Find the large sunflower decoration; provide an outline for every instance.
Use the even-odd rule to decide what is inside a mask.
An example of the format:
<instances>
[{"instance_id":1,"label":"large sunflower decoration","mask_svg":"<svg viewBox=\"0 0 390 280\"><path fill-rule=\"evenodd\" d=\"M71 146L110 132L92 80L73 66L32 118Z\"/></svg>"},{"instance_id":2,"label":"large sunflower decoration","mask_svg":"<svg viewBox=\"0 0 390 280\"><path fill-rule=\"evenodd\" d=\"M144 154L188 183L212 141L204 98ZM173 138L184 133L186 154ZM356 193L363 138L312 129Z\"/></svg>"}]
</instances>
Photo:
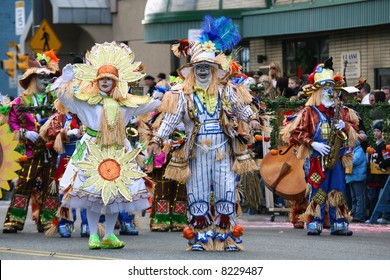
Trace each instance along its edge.
<instances>
[{"instance_id":1,"label":"large sunflower decoration","mask_svg":"<svg viewBox=\"0 0 390 280\"><path fill-rule=\"evenodd\" d=\"M80 189L83 190L94 186L93 192L97 194L101 192L102 199L105 205L107 205L111 198L117 197L119 192L127 201L132 201L133 194L129 191L127 185L132 184L137 179L147 176L146 174L140 171L136 170L137 166L133 161L142 149L139 148L126 153L125 148L117 149L115 145L99 148L96 144L91 141L87 141L88 148L90 153L86 155L87 161L76 162L75 165L84 172L84 176L87 177Z\"/></svg>"},{"instance_id":2,"label":"large sunflower decoration","mask_svg":"<svg viewBox=\"0 0 390 280\"><path fill-rule=\"evenodd\" d=\"M8 132L8 125L1 125L0 128L0 200L2 197L2 190L10 191L10 187L7 180L11 180L16 178L19 176L14 172L20 169L20 165L16 162L22 155L15 151L14 150L18 143L18 141L14 140L14 134Z\"/></svg>"},{"instance_id":3,"label":"large sunflower decoration","mask_svg":"<svg viewBox=\"0 0 390 280\"><path fill-rule=\"evenodd\" d=\"M117 84L119 91L120 99L120 103L128 107L137 107L141 104L147 103L151 99L147 96L138 96L128 94L128 84L131 83L136 82L143 78L145 74L142 70L142 66L140 61L135 61L134 53L132 51L127 45L122 43L118 44L114 42L110 43L106 42L102 44L96 43L91 50L86 53L85 57L86 63L82 64L73 64L76 71L75 78L78 80L79 86L82 92L91 92L91 87L98 77L97 76L98 70L108 65L114 67L118 72L118 77L105 72L105 75L117 80ZM76 97L82 100L88 100L88 104L96 104L102 101L102 97L100 95L92 96L76 94Z\"/></svg>"}]
</instances>

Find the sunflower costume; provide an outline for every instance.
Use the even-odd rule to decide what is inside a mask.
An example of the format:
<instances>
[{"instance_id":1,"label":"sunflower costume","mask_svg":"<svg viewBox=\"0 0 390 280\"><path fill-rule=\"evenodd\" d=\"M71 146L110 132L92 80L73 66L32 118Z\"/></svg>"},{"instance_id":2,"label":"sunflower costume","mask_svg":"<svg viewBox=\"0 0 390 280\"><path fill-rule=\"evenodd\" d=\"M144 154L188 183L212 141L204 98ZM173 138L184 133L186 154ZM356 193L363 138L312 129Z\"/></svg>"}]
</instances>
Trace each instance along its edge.
<instances>
[{"instance_id":1,"label":"sunflower costume","mask_svg":"<svg viewBox=\"0 0 390 280\"><path fill-rule=\"evenodd\" d=\"M86 132L78 144L74 153L60 182L60 190L65 193L62 205L69 208L86 208L90 231L89 249L108 248L122 248L125 244L116 238L113 232L118 213L145 209L149 207L148 197L150 196L145 182L149 182L135 161L140 149L133 149L126 137L126 126L133 116L147 113L153 111L160 105L160 101L153 99L147 96L137 96L128 94L128 84L140 80L145 74L139 70L142 62L134 62L134 54L126 44L108 43L96 44L85 56L86 64L68 65L63 70L63 74L52 87L57 93L58 99L68 110L77 115L83 124L87 127ZM106 216L106 235L101 244L97 232L97 220L103 208ZM105 93L100 86L99 80L108 79L113 81L111 90Z\"/></svg>"}]
</instances>

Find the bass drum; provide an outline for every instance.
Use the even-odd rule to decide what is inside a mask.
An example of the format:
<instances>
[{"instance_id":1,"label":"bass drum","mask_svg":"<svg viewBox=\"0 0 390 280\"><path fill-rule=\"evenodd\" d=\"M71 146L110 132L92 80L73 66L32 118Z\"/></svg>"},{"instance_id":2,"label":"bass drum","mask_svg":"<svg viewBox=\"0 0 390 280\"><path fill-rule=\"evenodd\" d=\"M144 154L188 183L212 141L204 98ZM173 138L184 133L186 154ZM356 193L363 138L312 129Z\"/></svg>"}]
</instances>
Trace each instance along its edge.
<instances>
[{"instance_id":1,"label":"bass drum","mask_svg":"<svg viewBox=\"0 0 390 280\"><path fill-rule=\"evenodd\" d=\"M306 188L306 183L303 165L305 160L297 158L298 148L295 144L290 146L280 147L277 154L268 153L261 162L260 171L261 176L267 188L278 195L288 200L300 200L305 196Z\"/></svg>"}]
</instances>

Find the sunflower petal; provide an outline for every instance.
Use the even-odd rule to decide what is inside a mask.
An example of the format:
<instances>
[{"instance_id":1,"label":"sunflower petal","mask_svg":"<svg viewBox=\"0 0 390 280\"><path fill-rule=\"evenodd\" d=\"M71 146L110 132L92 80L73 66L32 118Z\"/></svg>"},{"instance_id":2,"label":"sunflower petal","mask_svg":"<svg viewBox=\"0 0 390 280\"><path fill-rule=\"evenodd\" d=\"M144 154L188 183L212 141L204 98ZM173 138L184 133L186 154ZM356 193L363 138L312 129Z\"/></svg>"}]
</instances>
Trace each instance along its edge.
<instances>
[{"instance_id":1,"label":"sunflower petal","mask_svg":"<svg viewBox=\"0 0 390 280\"><path fill-rule=\"evenodd\" d=\"M103 186L102 193L102 198L104 205L107 205L111 197L111 191L109 182L105 181Z\"/></svg>"},{"instance_id":2,"label":"sunflower petal","mask_svg":"<svg viewBox=\"0 0 390 280\"><path fill-rule=\"evenodd\" d=\"M79 169L83 170L87 170L96 169L96 165L95 165L91 162L86 161L83 161L79 162L74 162L74 165L78 167Z\"/></svg>"},{"instance_id":3,"label":"sunflower petal","mask_svg":"<svg viewBox=\"0 0 390 280\"><path fill-rule=\"evenodd\" d=\"M95 184L97 185L99 180L101 179L99 175L91 177L90 177L84 181L83 185L79 188L82 190L86 188L88 188L94 185Z\"/></svg>"},{"instance_id":4,"label":"sunflower petal","mask_svg":"<svg viewBox=\"0 0 390 280\"><path fill-rule=\"evenodd\" d=\"M118 161L121 165L124 164L125 164L131 161L140 153L141 149L140 148L136 148L138 149L135 149L123 155Z\"/></svg>"},{"instance_id":5,"label":"sunflower petal","mask_svg":"<svg viewBox=\"0 0 390 280\"><path fill-rule=\"evenodd\" d=\"M110 184L110 189L113 196L116 197L118 196L118 189L115 182L113 181L112 181L108 184Z\"/></svg>"},{"instance_id":6,"label":"sunflower petal","mask_svg":"<svg viewBox=\"0 0 390 280\"><path fill-rule=\"evenodd\" d=\"M122 174L123 172L123 177L127 177L133 179L139 179L143 177L148 176L146 174L140 171L137 171L133 169L134 170L123 171Z\"/></svg>"},{"instance_id":7,"label":"sunflower petal","mask_svg":"<svg viewBox=\"0 0 390 280\"><path fill-rule=\"evenodd\" d=\"M90 153L89 155L93 156L99 162L103 160L102 152L101 151L95 143L92 142L94 141L87 141L88 146Z\"/></svg>"},{"instance_id":8,"label":"sunflower petal","mask_svg":"<svg viewBox=\"0 0 390 280\"><path fill-rule=\"evenodd\" d=\"M132 194L122 180L117 180L116 183L117 186L119 191L124 198L129 201L132 201Z\"/></svg>"}]
</instances>

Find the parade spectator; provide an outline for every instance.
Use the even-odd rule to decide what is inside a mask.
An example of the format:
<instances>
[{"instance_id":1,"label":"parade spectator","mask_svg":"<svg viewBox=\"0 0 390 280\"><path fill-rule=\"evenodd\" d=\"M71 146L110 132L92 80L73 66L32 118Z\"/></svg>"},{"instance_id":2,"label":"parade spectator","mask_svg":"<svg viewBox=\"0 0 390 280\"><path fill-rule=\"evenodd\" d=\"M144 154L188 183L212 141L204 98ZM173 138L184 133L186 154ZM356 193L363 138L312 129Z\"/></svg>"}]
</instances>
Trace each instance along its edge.
<instances>
[{"instance_id":1,"label":"parade spectator","mask_svg":"<svg viewBox=\"0 0 390 280\"><path fill-rule=\"evenodd\" d=\"M355 147L348 151L353 153L353 166L350 174L346 174L346 182L349 186L350 191L351 195L351 205L352 203L351 211L352 221L358 223L362 223L366 221L365 212L365 194L367 174L367 165L365 153L360 143L366 141L367 137L365 133L360 133L358 140Z\"/></svg>"},{"instance_id":2,"label":"parade spectator","mask_svg":"<svg viewBox=\"0 0 390 280\"><path fill-rule=\"evenodd\" d=\"M368 83L364 83L361 87L359 96L361 99L361 104L365 105L369 105L370 103L369 95L370 97L371 88L369 84Z\"/></svg>"},{"instance_id":3,"label":"parade spectator","mask_svg":"<svg viewBox=\"0 0 390 280\"><path fill-rule=\"evenodd\" d=\"M385 102L386 102L390 103L390 86L384 86L381 88L381 92L382 90L385 94Z\"/></svg>"},{"instance_id":4,"label":"parade spectator","mask_svg":"<svg viewBox=\"0 0 390 280\"><path fill-rule=\"evenodd\" d=\"M146 88L146 92L149 96L153 96L152 95L155 89L156 91L156 84L154 76L148 75L146 77L145 75L144 81Z\"/></svg>"},{"instance_id":5,"label":"parade spectator","mask_svg":"<svg viewBox=\"0 0 390 280\"><path fill-rule=\"evenodd\" d=\"M380 165L384 166L386 163L383 156L383 151L386 151L386 145L384 140L383 127L383 122L379 121L374 124L373 129L374 138L375 142L374 149L373 153L369 154L368 161L370 165L374 164L380 170ZM372 215L378 200L380 192L386 182L388 175L386 174L373 174L370 172L367 176L367 186L368 184L367 196L369 204L368 206L369 212L370 217Z\"/></svg>"},{"instance_id":6,"label":"parade spectator","mask_svg":"<svg viewBox=\"0 0 390 280\"><path fill-rule=\"evenodd\" d=\"M161 81L166 80L166 74L164 73L159 73L157 76L157 83L159 83Z\"/></svg>"},{"instance_id":7,"label":"parade spectator","mask_svg":"<svg viewBox=\"0 0 390 280\"><path fill-rule=\"evenodd\" d=\"M269 97L270 99L274 99L277 97L282 96L286 88L288 88L288 78L284 76L282 66L280 62L278 61L272 61L269 65L269 71L268 75L270 78L271 84L274 91L269 93Z\"/></svg>"},{"instance_id":8,"label":"parade spectator","mask_svg":"<svg viewBox=\"0 0 390 280\"><path fill-rule=\"evenodd\" d=\"M287 89L284 96L288 98L294 97L298 96L298 91L299 93L301 83L299 78L295 76L288 78L288 91Z\"/></svg>"}]
</instances>

